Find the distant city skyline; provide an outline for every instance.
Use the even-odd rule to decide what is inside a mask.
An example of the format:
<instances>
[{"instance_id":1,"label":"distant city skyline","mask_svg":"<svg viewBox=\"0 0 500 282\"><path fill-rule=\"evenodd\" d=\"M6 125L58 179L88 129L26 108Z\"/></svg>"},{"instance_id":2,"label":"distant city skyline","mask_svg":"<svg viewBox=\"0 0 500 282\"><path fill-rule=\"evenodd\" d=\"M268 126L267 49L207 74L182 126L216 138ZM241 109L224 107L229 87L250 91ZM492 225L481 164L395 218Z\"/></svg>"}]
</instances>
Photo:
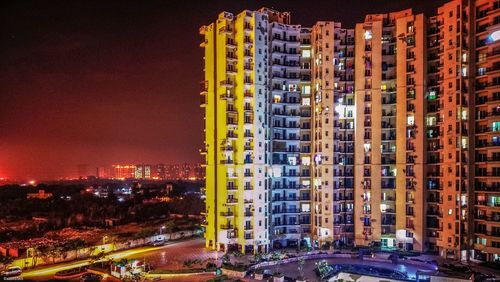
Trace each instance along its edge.
<instances>
[{"instance_id":1,"label":"distant city skyline","mask_svg":"<svg viewBox=\"0 0 500 282\"><path fill-rule=\"evenodd\" d=\"M48 178L24 177L0 177L0 185L5 184L19 182L28 182L40 183L46 181L50 181L78 179L92 177L104 179L160 179L158 180L170 179L187 180L202 179L204 175L201 167L201 163L140 163L124 162L105 165L99 165L83 164L73 165L70 173ZM140 174L136 167L142 167ZM117 172L117 167L121 167L121 171ZM148 167L148 172L146 172L144 167ZM182 173L181 168L187 168ZM125 177L128 173L131 177ZM176 171L177 167L179 171Z\"/></svg>"}]
</instances>

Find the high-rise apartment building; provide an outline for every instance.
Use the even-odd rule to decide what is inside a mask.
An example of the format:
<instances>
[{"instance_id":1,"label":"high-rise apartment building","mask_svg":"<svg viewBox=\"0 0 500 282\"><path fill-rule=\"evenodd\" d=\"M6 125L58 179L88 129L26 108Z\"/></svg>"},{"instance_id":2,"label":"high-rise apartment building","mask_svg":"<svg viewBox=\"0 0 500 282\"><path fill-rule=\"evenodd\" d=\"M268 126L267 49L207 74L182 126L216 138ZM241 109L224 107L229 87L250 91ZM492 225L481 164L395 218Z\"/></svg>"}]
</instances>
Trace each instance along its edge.
<instances>
[{"instance_id":1,"label":"high-rise apartment building","mask_svg":"<svg viewBox=\"0 0 500 282\"><path fill-rule=\"evenodd\" d=\"M271 29L269 15L266 11L244 11L237 15L225 12L219 14L217 21L199 30L204 36L203 46L205 51L205 80L201 94L205 115L206 197L207 225L205 234L207 247L225 250L236 248L243 252L252 251L267 251L272 233L269 232L273 218L269 217L271 196L267 175L275 173L278 178L279 171L268 171L271 160L270 148L274 145L268 137L271 133L269 125L270 121L267 112L272 110L267 87L268 83L268 62L271 55L268 48L272 43L268 35ZM287 21L288 14L276 14L276 20Z\"/></svg>"},{"instance_id":2,"label":"high-rise apartment building","mask_svg":"<svg viewBox=\"0 0 500 282\"><path fill-rule=\"evenodd\" d=\"M311 203L311 184L311 175L312 157L311 153L312 145L312 82L311 72L312 58L311 35L311 29L307 28L301 28L300 33L300 84L299 88L301 97L300 102L300 166L299 170L300 176L299 191L300 203L298 207L299 217L299 222L301 226L302 238L301 242L305 240L304 244L311 245L311 226L312 222L311 217L312 208Z\"/></svg>"},{"instance_id":3,"label":"high-rise apartment building","mask_svg":"<svg viewBox=\"0 0 500 282\"><path fill-rule=\"evenodd\" d=\"M473 246L473 258L481 260L492 261L500 261L500 1L477 0L474 7L469 9L470 20L474 21L474 29L469 31L475 31L475 37L468 36L470 44L475 44L475 52L469 53L468 66L465 75L475 74L475 80L469 80L469 85L475 83L475 93L470 93L467 101L469 105L474 105L473 110L468 113L470 131L468 136L469 156L470 172L475 173L474 178L470 178L468 184L474 188L468 190L471 194L473 190L475 195L470 195L469 201L470 205L468 218L469 230L474 229L474 237L468 237L473 240L469 246ZM473 224L469 223L473 220Z\"/></svg>"},{"instance_id":4,"label":"high-rise apartment building","mask_svg":"<svg viewBox=\"0 0 500 282\"><path fill-rule=\"evenodd\" d=\"M134 178L135 174L136 166L134 165L112 165L111 174L112 178L119 179L123 179Z\"/></svg>"},{"instance_id":5,"label":"high-rise apartment building","mask_svg":"<svg viewBox=\"0 0 500 282\"><path fill-rule=\"evenodd\" d=\"M333 238L333 174L336 167L334 167L334 152L333 148L334 144L334 99L334 41L333 41L335 25L333 22L318 22L312 29L311 37L313 58L312 67L313 101L314 113L312 117L313 134L312 153L314 157L312 168L313 172L312 185L313 207L312 211L313 233L315 239L319 241L318 244L329 241L331 242Z\"/></svg>"},{"instance_id":6,"label":"high-rise apartment building","mask_svg":"<svg viewBox=\"0 0 500 282\"><path fill-rule=\"evenodd\" d=\"M469 131L473 129L469 125L470 108L468 104L472 86L469 81L470 43L469 37L470 15L465 1L451 1L439 8L436 16L429 19L428 44L428 68L427 121L426 137L428 144L428 157L427 188L429 192L427 200L427 224L429 240L429 247L433 248L445 257L459 257L470 243L470 235L469 212L471 196L470 192L472 173L469 161L474 154L470 152Z\"/></svg>"},{"instance_id":7,"label":"high-rise apartment building","mask_svg":"<svg viewBox=\"0 0 500 282\"><path fill-rule=\"evenodd\" d=\"M466 1L454 0L439 7L437 15L429 18L427 41L428 48L427 103L426 133L428 170L427 171L427 247L445 257L461 259L498 260L500 251L500 229L498 225L500 218L500 189L497 183L497 146L498 132L496 128L496 110L499 104L495 97L498 87L498 76L495 72L496 53L500 48L500 1Z\"/></svg>"},{"instance_id":8,"label":"high-rise apartment building","mask_svg":"<svg viewBox=\"0 0 500 282\"><path fill-rule=\"evenodd\" d=\"M320 246L325 242L335 242L336 246L353 245L354 224L353 220L354 202L353 180L354 174L353 159L354 147L354 119L353 78L354 30L342 29L340 23L330 22L317 22L312 29L312 53L314 58L312 62L313 98L312 104L313 114L313 144L312 148L313 166L312 191L314 200L312 213L314 238Z\"/></svg>"},{"instance_id":9,"label":"high-rise apartment building","mask_svg":"<svg viewBox=\"0 0 500 282\"><path fill-rule=\"evenodd\" d=\"M366 245L372 242L380 242L382 247L422 251L424 244L423 232L424 180L423 170L425 161L424 156L424 102L425 60L424 56L425 40L425 19L422 14L413 15L411 9L398 12L365 16L365 22L356 25L355 34L355 95L356 112L354 161L355 165L354 181L355 215L355 236L356 244Z\"/></svg>"},{"instance_id":10,"label":"high-rise apartment building","mask_svg":"<svg viewBox=\"0 0 500 282\"><path fill-rule=\"evenodd\" d=\"M500 164L499 134L500 130L500 1L484 0L454 0L439 7L436 14L428 18L411 10L369 15L351 30L337 22L321 21L309 28L291 24L290 14L264 8L258 11L245 11L237 15L222 12L216 22L201 28L205 50L205 78L201 95L205 111L206 229L207 247L224 250L238 249L245 252L267 251L273 248L306 244L313 247L379 246L383 249L437 252L444 257L498 261L500 250Z\"/></svg>"},{"instance_id":11,"label":"high-rise apartment building","mask_svg":"<svg viewBox=\"0 0 500 282\"><path fill-rule=\"evenodd\" d=\"M154 176L153 174L153 170L152 165L144 164L137 164L136 166L135 164L134 178L137 179L150 179Z\"/></svg>"},{"instance_id":12,"label":"high-rise apartment building","mask_svg":"<svg viewBox=\"0 0 500 282\"><path fill-rule=\"evenodd\" d=\"M269 57L268 61L270 92L269 126L270 130L269 166L270 170L271 198L271 206L270 233L275 246L286 246L301 241L302 229L299 218L301 194L300 187L300 176L301 124L301 100L300 85L301 79L300 56L300 44L301 26L289 24L289 16L287 15L287 21L272 21L274 17L270 16L271 21L268 25L268 39ZM262 9L269 14L277 13L266 9Z\"/></svg>"}]
</instances>

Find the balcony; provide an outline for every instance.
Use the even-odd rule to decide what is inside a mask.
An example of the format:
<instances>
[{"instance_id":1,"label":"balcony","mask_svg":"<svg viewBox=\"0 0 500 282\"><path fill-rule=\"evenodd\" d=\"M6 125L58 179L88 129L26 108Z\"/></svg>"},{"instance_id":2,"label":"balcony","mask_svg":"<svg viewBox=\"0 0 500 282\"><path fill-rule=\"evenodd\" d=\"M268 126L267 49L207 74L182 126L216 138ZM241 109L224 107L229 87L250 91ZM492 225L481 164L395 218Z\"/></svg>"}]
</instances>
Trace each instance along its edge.
<instances>
[{"instance_id":1,"label":"balcony","mask_svg":"<svg viewBox=\"0 0 500 282\"><path fill-rule=\"evenodd\" d=\"M273 227L282 226L296 226L300 224L300 222L298 221L293 221L291 222L273 222L272 225ZM297 233L295 232L287 232L290 233Z\"/></svg>"},{"instance_id":2,"label":"balcony","mask_svg":"<svg viewBox=\"0 0 500 282\"><path fill-rule=\"evenodd\" d=\"M433 216L442 217L442 212L438 210L428 210L427 213L428 216Z\"/></svg>"},{"instance_id":3,"label":"balcony","mask_svg":"<svg viewBox=\"0 0 500 282\"><path fill-rule=\"evenodd\" d=\"M229 205L233 205L238 203L238 200L234 198L227 198L226 203Z\"/></svg>"},{"instance_id":4,"label":"balcony","mask_svg":"<svg viewBox=\"0 0 500 282\"><path fill-rule=\"evenodd\" d=\"M441 204L443 203L442 199L434 198L431 197L427 199L427 203Z\"/></svg>"},{"instance_id":5,"label":"balcony","mask_svg":"<svg viewBox=\"0 0 500 282\"><path fill-rule=\"evenodd\" d=\"M223 87L230 88L234 87L234 82L229 80L224 80L226 81L220 81L220 87Z\"/></svg>"},{"instance_id":6,"label":"balcony","mask_svg":"<svg viewBox=\"0 0 500 282\"><path fill-rule=\"evenodd\" d=\"M298 201L299 199L299 197L276 197L276 196L272 198L272 201Z\"/></svg>"},{"instance_id":7,"label":"balcony","mask_svg":"<svg viewBox=\"0 0 500 282\"><path fill-rule=\"evenodd\" d=\"M208 102L207 100L207 96L206 92L201 92L200 95L200 107L204 107L206 106Z\"/></svg>"},{"instance_id":8,"label":"balcony","mask_svg":"<svg viewBox=\"0 0 500 282\"><path fill-rule=\"evenodd\" d=\"M384 98L382 98L382 103L383 105L387 105L396 104L396 98L394 97L392 97L388 99Z\"/></svg>"},{"instance_id":9,"label":"balcony","mask_svg":"<svg viewBox=\"0 0 500 282\"><path fill-rule=\"evenodd\" d=\"M234 213L232 212L221 212L221 214L220 212L221 216L226 217L233 217L234 215Z\"/></svg>"},{"instance_id":10,"label":"balcony","mask_svg":"<svg viewBox=\"0 0 500 282\"><path fill-rule=\"evenodd\" d=\"M272 210L272 214L283 214L296 213L300 213L301 211L300 209L296 208L294 209L276 209Z\"/></svg>"}]
</instances>

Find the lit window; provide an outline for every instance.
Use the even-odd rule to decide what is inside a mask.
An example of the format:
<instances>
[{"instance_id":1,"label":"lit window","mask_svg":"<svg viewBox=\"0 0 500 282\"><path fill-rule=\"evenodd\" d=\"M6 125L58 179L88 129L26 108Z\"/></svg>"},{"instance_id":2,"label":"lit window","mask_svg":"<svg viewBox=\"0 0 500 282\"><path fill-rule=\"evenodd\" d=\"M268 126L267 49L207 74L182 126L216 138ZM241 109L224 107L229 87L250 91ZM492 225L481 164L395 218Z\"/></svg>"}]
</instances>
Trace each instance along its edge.
<instances>
[{"instance_id":1,"label":"lit window","mask_svg":"<svg viewBox=\"0 0 500 282\"><path fill-rule=\"evenodd\" d=\"M301 162L302 164L308 166L306 165L310 165L310 157L302 157L302 161Z\"/></svg>"},{"instance_id":2,"label":"lit window","mask_svg":"<svg viewBox=\"0 0 500 282\"><path fill-rule=\"evenodd\" d=\"M414 125L414 116L408 116L407 119L407 125Z\"/></svg>"},{"instance_id":3,"label":"lit window","mask_svg":"<svg viewBox=\"0 0 500 282\"><path fill-rule=\"evenodd\" d=\"M366 40L368 40L372 38L372 34L370 30L366 30L364 34L365 41Z\"/></svg>"},{"instance_id":4,"label":"lit window","mask_svg":"<svg viewBox=\"0 0 500 282\"><path fill-rule=\"evenodd\" d=\"M316 164L320 164L321 162L321 154L316 154L314 158L314 160Z\"/></svg>"},{"instance_id":5,"label":"lit window","mask_svg":"<svg viewBox=\"0 0 500 282\"><path fill-rule=\"evenodd\" d=\"M371 144L367 143L366 144L365 142L364 147L365 152L370 152L371 148Z\"/></svg>"},{"instance_id":6,"label":"lit window","mask_svg":"<svg viewBox=\"0 0 500 282\"><path fill-rule=\"evenodd\" d=\"M380 204L380 209L382 213L385 213L388 207L388 205L384 204Z\"/></svg>"},{"instance_id":7,"label":"lit window","mask_svg":"<svg viewBox=\"0 0 500 282\"><path fill-rule=\"evenodd\" d=\"M306 212L310 212L310 204L302 204L301 207L301 211Z\"/></svg>"},{"instance_id":8,"label":"lit window","mask_svg":"<svg viewBox=\"0 0 500 282\"><path fill-rule=\"evenodd\" d=\"M436 125L436 117L434 117L430 116L432 117L427 117L427 126L432 126Z\"/></svg>"},{"instance_id":9,"label":"lit window","mask_svg":"<svg viewBox=\"0 0 500 282\"><path fill-rule=\"evenodd\" d=\"M429 93L428 100L435 100L437 98L436 91L430 91Z\"/></svg>"},{"instance_id":10,"label":"lit window","mask_svg":"<svg viewBox=\"0 0 500 282\"><path fill-rule=\"evenodd\" d=\"M500 122L498 121L494 122L492 124L492 131L500 131Z\"/></svg>"},{"instance_id":11,"label":"lit window","mask_svg":"<svg viewBox=\"0 0 500 282\"><path fill-rule=\"evenodd\" d=\"M468 146L467 141L467 137L462 137L461 146L462 144L462 149L467 149Z\"/></svg>"},{"instance_id":12,"label":"lit window","mask_svg":"<svg viewBox=\"0 0 500 282\"><path fill-rule=\"evenodd\" d=\"M305 94L310 94L311 92L311 87L308 85L304 85L302 88L302 93Z\"/></svg>"},{"instance_id":13,"label":"lit window","mask_svg":"<svg viewBox=\"0 0 500 282\"><path fill-rule=\"evenodd\" d=\"M309 50L302 50L302 57L307 58L309 58L311 55L311 51Z\"/></svg>"},{"instance_id":14,"label":"lit window","mask_svg":"<svg viewBox=\"0 0 500 282\"><path fill-rule=\"evenodd\" d=\"M490 41L493 42L494 42L500 39L500 30L496 30L498 31L495 31L491 34L489 36Z\"/></svg>"},{"instance_id":15,"label":"lit window","mask_svg":"<svg viewBox=\"0 0 500 282\"><path fill-rule=\"evenodd\" d=\"M302 105L305 106L310 106L310 98L302 98Z\"/></svg>"}]
</instances>

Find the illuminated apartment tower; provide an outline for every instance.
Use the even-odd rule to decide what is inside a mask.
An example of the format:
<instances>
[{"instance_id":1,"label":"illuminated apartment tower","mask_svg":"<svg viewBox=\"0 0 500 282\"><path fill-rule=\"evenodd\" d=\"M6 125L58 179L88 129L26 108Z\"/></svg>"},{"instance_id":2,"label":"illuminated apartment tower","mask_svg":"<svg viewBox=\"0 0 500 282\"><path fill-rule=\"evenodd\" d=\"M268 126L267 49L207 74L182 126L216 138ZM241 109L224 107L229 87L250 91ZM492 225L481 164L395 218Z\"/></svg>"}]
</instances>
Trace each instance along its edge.
<instances>
[{"instance_id":1,"label":"illuminated apartment tower","mask_svg":"<svg viewBox=\"0 0 500 282\"><path fill-rule=\"evenodd\" d=\"M141 164L137 164L136 166L135 164L134 178L139 179L151 179L153 175L152 174L152 167L151 165Z\"/></svg>"},{"instance_id":2,"label":"illuminated apartment tower","mask_svg":"<svg viewBox=\"0 0 500 282\"><path fill-rule=\"evenodd\" d=\"M318 22L312 27L313 65L312 72L314 97L313 104L313 187L312 191L314 200L312 213L314 239L319 247L326 242L334 242L335 246L351 245L353 241L354 224L353 220L354 200L353 196L354 160L354 103L353 80L354 30L341 29L340 23L328 22Z\"/></svg>"},{"instance_id":3,"label":"illuminated apartment tower","mask_svg":"<svg viewBox=\"0 0 500 282\"><path fill-rule=\"evenodd\" d=\"M207 248L222 250L238 250L245 252L266 251L268 245L267 196L266 179L267 163L266 147L268 146L266 137L268 124L266 118L268 93L266 89L268 61L268 14L255 11L244 11L237 15L225 12L219 14L217 21L200 29L205 41L201 44L205 51L205 78L201 95L201 103L205 110L205 131L206 183L206 230L205 235Z\"/></svg>"},{"instance_id":4,"label":"illuminated apartment tower","mask_svg":"<svg viewBox=\"0 0 500 282\"><path fill-rule=\"evenodd\" d=\"M134 165L112 165L112 177L116 179L121 179L134 178L136 166Z\"/></svg>"},{"instance_id":5,"label":"illuminated apartment tower","mask_svg":"<svg viewBox=\"0 0 500 282\"><path fill-rule=\"evenodd\" d=\"M318 22L312 29L312 46L313 60L312 64L313 106L313 141L312 145L313 153L313 181L312 185L313 207L312 211L313 235L316 244L320 246L327 241L331 242L333 239L333 202L334 168L334 120L335 116L334 105L334 34L335 24L332 22Z\"/></svg>"},{"instance_id":6,"label":"illuminated apartment tower","mask_svg":"<svg viewBox=\"0 0 500 282\"><path fill-rule=\"evenodd\" d=\"M367 15L364 22L355 26L355 102L356 106L355 145L355 176L354 185L355 213L354 220L356 245L368 245L373 242L379 243L383 249L401 249L422 251L424 242L424 227L423 200L425 149L424 98L425 60L424 56L425 42L424 15L414 15L410 9L394 13Z\"/></svg>"},{"instance_id":7,"label":"illuminated apartment tower","mask_svg":"<svg viewBox=\"0 0 500 282\"><path fill-rule=\"evenodd\" d=\"M312 110L311 106L312 100L311 95L312 91L311 80L311 66L312 62L311 45L311 28L302 28L300 32L301 51L300 64L300 76L301 80L300 85L301 96L300 119L300 148L300 182L299 186L300 208L300 212L299 221L301 225L302 238L307 241L311 239L311 170L312 160L311 156L312 136ZM311 242L305 242L310 246Z\"/></svg>"},{"instance_id":8,"label":"illuminated apartment tower","mask_svg":"<svg viewBox=\"0 0 500 282\"><path fill-rule=\"evenodd\" d=\"M445 137L440 128L444 118L441 113L441 104L442 89L441 84L443 79L442 74L443 64L441 60L444 49L441 46L442 38L440 30L442 25L436 16L428 19L427 37L427 92L426 96L427 102L426 132L427 142L427 147L426 198L426 249L429 251L439 251L437 240L441 241L440 235L442 234L442 220L443 214L440 205L443 201L442 195L444 189L444 185L441 179L441 156Z\"/></svg>"},{"instance_id":9,"label":"illuminated apartment tower","mask_svg":"<svg viewBox=\"0 0 500 282\"><path fill-rule=\"evenodd\" d=\"M335 161L338 165L338 169L334 173L334 192L333 196L334 204L334 237L335 247L344 246L352 246L354 242L354 141L355 133L354 129L355 125L354 86L354 29L346 29L336 28L335 31L334 67L336 80L334 86L335 103L334 108L337 116L334 122L334 127L336 128L334 145Z\"/></svg>"},{"instance_id":10,"label":"illuminated apartment tower","mask_svg":"<svg viewBox=\"0 0 500 282\"><path fill-rule=\"evenodd\" d=\"M473 183L473 171L471 163L474 154L469 137L473 132L473 124L469 118L470 114L470 97L471 85L469 73L470 67L470 46L468 22L470 14L464 1L453 1L445 4L438 9L438 15L429 20L428 43L428 66L427 125L426 134L428 146L427 191L427 233L429 249L438 251L442 257L461 258L468 256L465 251L469 249L472 241L470 208L472 208L469 203L471 195L470 190Z\"/></svg>"},{"instance_id":11,"label":"illuminated apartment tower","mask_svg":"<svg viewBox=\"0 0 500 282\"><path fill-rule=\"evenodd\" d=\"M289 24L289 15L266 9L260 10L270 14L270 22L268 28L269 59L270 113L269 119L270 125L270 165L271 199L271 222L270 235L272 239L273 247L296 245L301 239L302 229L300 222L300 208L302 192L300 188L301 180L301 164L300 160L301 152L301 94L300 90L301 78L300 46L301 26ZM277 17L272 15L277 13Z\"/></svg>"},{"instance_id":12,"label":"illuminated apartment tower","mask_svg":"<svg viewBox=\"0 0 500 282\"><path fill-rule=\"evenodd\" d=\"M469 135L469 147L475 145L475 151L471 152L470 157L475 156L475 167L470 171L475 173L474 193L475 203L474 208L470 211L474 216L473 224L475 236L473 240L473 259L485 261L498 261L500 257L500 1L477 0L474 7L470 10L473 15L469 19L474 20L475 28L468 28L475 33L475 38L472 38L471 44L475 44L475 51L471 55L469 61L476 63L468 69L466 75L475 74L475 94L472 94L475 99L467 99L461 103L468 101L470 106L475 103L475 111L471 110L467 116L471 118L475 117L474 125L468 128L473 129L468 133L473 135Z\"/></svg>"}]
</instances>

